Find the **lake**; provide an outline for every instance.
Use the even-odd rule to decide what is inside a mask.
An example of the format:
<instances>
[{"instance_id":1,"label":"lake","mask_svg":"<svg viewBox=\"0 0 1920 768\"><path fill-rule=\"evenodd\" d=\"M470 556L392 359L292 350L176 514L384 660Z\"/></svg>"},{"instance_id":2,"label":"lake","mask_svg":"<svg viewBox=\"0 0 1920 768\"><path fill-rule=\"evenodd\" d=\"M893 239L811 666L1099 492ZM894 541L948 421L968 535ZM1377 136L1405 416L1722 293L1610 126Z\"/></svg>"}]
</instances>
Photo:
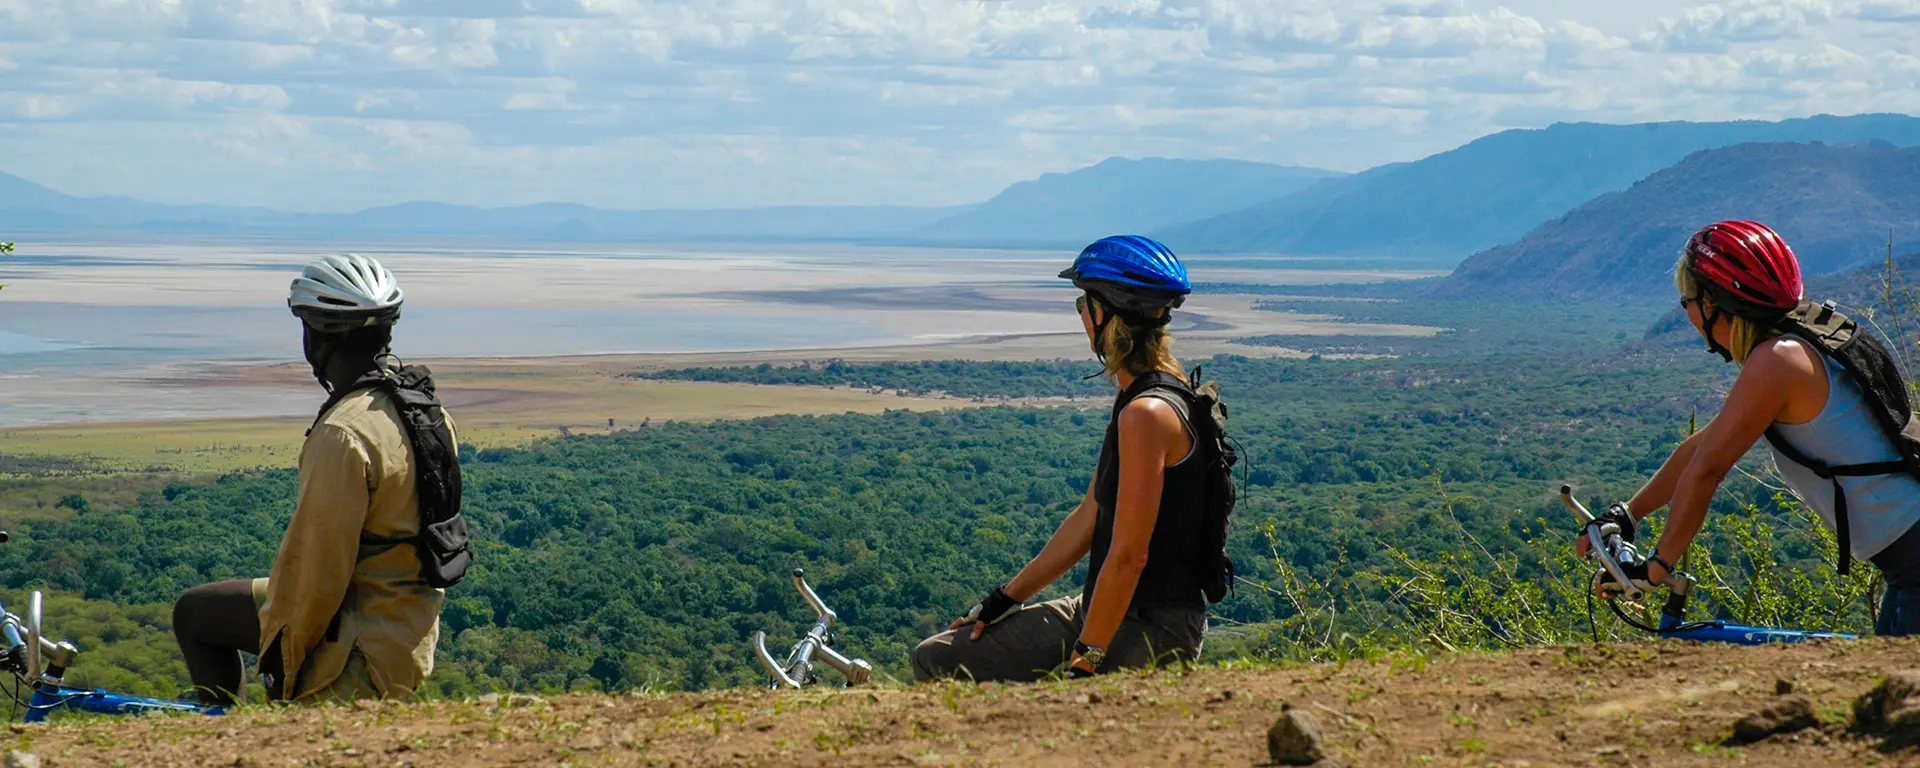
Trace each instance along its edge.
<instances>
[{"instance_id":1,"label":"lake","mask_svg":"<svg viewBox=\"0 0 1920 768\"><path fill-rule=\"evenodd\" d=\"M1069 308L1074 290L1053 276L1073 258L1069 252L927 249L846 245L529 247L416 244L362 249L394 270L407 294L395 351L416 358L807 349L934 343L959 339L1075 332L1079 323ZM145 393L165 403L125 399L145 383L173 378L180 370L222 365L300 360L300 331L284 304L288 282L324 250L285 244L145 244L22 244L18 255L0 261L0 413L1 425L135 418L147 413L265 415L287 412L286 393L225 394L226 400L195 392ZM1239 258L1190 261L1195 281L1280 284L1354 282L1420 276L1412 272L1288 268L1292 261Z\"/></svg>"}]
</instances>

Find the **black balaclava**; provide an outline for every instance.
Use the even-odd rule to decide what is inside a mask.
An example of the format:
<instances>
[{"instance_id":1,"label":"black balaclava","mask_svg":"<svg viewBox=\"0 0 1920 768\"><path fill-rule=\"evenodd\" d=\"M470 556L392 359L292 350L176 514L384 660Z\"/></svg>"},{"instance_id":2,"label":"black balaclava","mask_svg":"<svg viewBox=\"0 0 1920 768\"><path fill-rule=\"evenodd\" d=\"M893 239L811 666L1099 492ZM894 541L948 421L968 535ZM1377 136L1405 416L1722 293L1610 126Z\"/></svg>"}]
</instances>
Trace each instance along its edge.
<instances>
[{"instance_id":1,"label":"black balaclava","mask_svg":"<svg viewBox=\"0 0 1920 768\"><path fill-rule=\"evenodd\" d=\"M355 363L352 375L355 380L361 375L376 369L378 359L386 354L391 342L391 326L373 326L342 333L327 333L315 330L311 325L303 323L303 352L315 378L329 393L335 392L337 387L353 383L349 381L333 381L328 378L329 369L337 358Z\"/></svg>"}]
</instances>

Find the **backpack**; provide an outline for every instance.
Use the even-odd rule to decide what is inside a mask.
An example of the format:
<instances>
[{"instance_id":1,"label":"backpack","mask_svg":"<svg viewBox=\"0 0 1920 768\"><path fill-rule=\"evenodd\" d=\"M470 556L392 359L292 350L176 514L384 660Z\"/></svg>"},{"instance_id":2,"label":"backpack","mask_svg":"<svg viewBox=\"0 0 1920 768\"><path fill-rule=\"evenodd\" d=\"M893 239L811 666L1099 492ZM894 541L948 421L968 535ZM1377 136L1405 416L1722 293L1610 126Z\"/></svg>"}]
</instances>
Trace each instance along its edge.
<instances>
[{"instance_id":1,"label":"backpack","mask_svg":"<svg viewBox=\"0 0 1920 768\"><path fill-rule=\"evenodd\" d=\"M1783 456L1812 470L1816 475L1833 483L1835 529L1839 547L1839 572L1844 576L1852 570L1847 499L1839 478L1908 473L1920 479L1920 421L1913 418L1914 405L1908 388L1888 349L1870 334L1862 332L1855 321L1836 312L1834 303L1803 302L1775 326L1781 333L1811 343L1822 355L1839 363L1861 388L1881 428L1896 446L1902 458L1896 461L1838 466L1831 466L1806 456L1770 427L1765 436L1772 447Z\"/></svg>"},{"instance_id":2,"label":"backpack","mask_svg":"<svg viewBox=\"0 0 1920 768\"><path fill-rule=\"evenodd\" d=\"M1157 371L1144 375L1133 387L1138 394L1160 389L1178 394L1188 406L1188 422L1194 432L1197 450L1207 463L1203 482L1205 497L1201 506L1202 518L1199 532L1185 561L1201 587L1209 603L1218 603L1234 592L1235 566L1226 550L1228 528L1238 497L1233 470L1239 460L1239 453L1226 436L1227 412L1218 381L1208 381L1192 388L1172 375ZM1188 378L1190 382L1202 381L1202 368L1196 367Z\"/></svg>"},{"instance_id":3,"label":"backpack","mask_svg":"<svg viewBox=\"0 0 1920 768\"><path fill-rule=\"evenodd\" d=\"M392 538L375 536L362 530L360 542L363 546L412 544L422 565L421 576L431 587L446 588L461 582L471 562L468 527L461 513L462 479L453 435L447 424L445 412L436 395L430 370L424 366L403 366L397 369L384 369L367 374L346 389L335 393L321 409L321 416L349 394L368 388L380 388L392 397L413 452L421 530L416 536Z\"/></svg>"}]
</instances>

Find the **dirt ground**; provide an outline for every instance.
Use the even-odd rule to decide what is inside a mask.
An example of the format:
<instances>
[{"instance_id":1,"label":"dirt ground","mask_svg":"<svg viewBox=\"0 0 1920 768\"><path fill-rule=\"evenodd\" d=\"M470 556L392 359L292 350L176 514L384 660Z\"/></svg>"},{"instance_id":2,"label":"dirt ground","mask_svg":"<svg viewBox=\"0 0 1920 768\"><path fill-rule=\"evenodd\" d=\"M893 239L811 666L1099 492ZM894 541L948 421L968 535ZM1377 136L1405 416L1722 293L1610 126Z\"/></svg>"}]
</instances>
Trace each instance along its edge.
<instances>
[{"instance_id":1,"label":"dirt ground","mask_svg":"<svg viewBox=\"0 0 1920 768\"><path fill-rule=\"evenodd\" d=\"M1330 756L1348 766L1920 766L1920 753L1847 731L1852 701L1889 671L1920 667L1920 643L1862 641L1753 649L1673 643L1528 649L1505 654L1403 655L1339 665L1150 672L1030 685L883 686L779 693L739 690L695 694L538 697L497 695L474 701L245 710L222 719L158 718L13 727L14 748L33 752L48 766L202 766L819 765L1255 765L1268 763L1265 731L1287 705L1315 715ZM1823 726L1743 746L1721 745L1734 721L1770 702L1781 679L1814 698Z\"/></svg>"}]
</instances>

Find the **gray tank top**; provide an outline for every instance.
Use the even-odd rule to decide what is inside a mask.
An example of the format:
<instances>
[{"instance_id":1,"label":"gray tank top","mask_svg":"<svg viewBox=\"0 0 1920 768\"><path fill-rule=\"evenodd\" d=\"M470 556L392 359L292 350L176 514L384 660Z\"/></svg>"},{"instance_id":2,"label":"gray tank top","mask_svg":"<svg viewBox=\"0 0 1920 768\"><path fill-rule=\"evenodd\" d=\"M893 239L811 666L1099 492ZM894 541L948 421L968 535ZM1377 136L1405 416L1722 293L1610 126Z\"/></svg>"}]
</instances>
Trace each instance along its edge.
<instances>
[{"instance_id":1,"label":"gray tank top","mask_svg":"<svg viewBox=\"0 0 1920 768\"><path fill-rule=\"evenodd\" d=\"M1810 459L1835 466L1902 460L1898 449L1881 428L1863 391L1838 363L1823 354L1831 389L1826 405L1816 418L1803 424L1774 423L1778 434ZM1920 480L1906 473L1839 478L1848 499L1851 551L1858 560L1871 559L1920 522ZM1769 448L1776 464L1796 496L1817 512L1828 529L1834 529L1834 482L1819 477L1814 471Z\"/></svg>"}]
</instances>

